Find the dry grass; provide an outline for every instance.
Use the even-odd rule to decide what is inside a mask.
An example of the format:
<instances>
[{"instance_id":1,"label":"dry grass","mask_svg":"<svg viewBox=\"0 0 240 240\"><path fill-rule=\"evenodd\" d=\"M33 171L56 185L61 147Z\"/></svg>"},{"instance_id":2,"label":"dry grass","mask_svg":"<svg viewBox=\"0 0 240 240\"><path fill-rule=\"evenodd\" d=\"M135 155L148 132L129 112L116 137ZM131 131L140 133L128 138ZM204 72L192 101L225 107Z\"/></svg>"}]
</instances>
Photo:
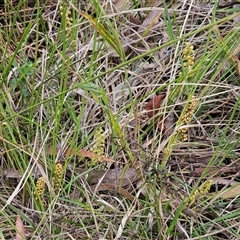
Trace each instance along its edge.
<instances>
[{"instance_id":1,"label":"dry grass","mask_svg":"<svg viewBox=\"0 0 240 240\"><path fill-rule=\"evenodd\" d=\"M17 214L23 219L27 239L197 239L239 239L239 206L238 191L235 196L220 197L221 190L239 182L239 62L238 57L240 42L237 5L227 7L204 1L131 1L128 5L121 1L115 1L122 10L115 11L114 6L103 1L81 2L75 1L63 3L52 1L38 6L29 1L28 6L22 2L7 4L0 11L0 39L1 43L0 84L0 117L1 177L0 218L0 234L2 239L13 239L16 233L15 220ZM155 96L163 93L164 99L155 115L150 119L145 105ZM195 54L194 65L189 69L182 53L187 41L194 46ZM39 177L43 177L45 184L44 195L36 195L36 182ZM63 167L63 180L60 172L56 181L55 165L60 162ZM182 141L180 129L186 129L187 141ZM193 101L193 95L196 102L192 111L188 109ZM190 112L192 116L187 120L182 120ZM95 156L103 150L105 156ZM99 150L104 142L104 149Z\"/></svg>"}]
</instances>

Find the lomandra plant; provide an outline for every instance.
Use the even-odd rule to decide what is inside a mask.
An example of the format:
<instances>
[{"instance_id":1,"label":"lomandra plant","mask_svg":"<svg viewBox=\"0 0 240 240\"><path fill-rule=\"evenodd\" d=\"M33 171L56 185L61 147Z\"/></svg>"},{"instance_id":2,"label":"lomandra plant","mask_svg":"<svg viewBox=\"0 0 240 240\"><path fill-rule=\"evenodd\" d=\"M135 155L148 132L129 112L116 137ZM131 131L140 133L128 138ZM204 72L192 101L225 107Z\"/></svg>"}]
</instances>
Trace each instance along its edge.
<instances>
[{"instance_id":1,"label":"lomandra plant","mask_svg":"<svg viewBox=\"0 0 240 240\"><path fill-rule=\"evenodd\" d=\"M173 147L179 142L177 141L184 142L188 140L188 125L190 124L195 112L197 106L197 102L196 97L192 94L187 100L185 105L184 106L180 116L177 122L176 123L175 130L168 142L166 147L163 148L163 157L162 166L164 167L166 164L168 160L171 155ZM179 72L180 79L182 79L181 82L182 86L175 86L172 90L172 92L178 94L182 94L184 89L189 88L184 86L186 83L186 85L190 82L192 77L193 77L193 69L195 57L195 53L193 45L192 46L189 42L185 42L185 47L182 52L183 58L182 56L183 60L182 71Z\"/></svg>"}]
</instances>

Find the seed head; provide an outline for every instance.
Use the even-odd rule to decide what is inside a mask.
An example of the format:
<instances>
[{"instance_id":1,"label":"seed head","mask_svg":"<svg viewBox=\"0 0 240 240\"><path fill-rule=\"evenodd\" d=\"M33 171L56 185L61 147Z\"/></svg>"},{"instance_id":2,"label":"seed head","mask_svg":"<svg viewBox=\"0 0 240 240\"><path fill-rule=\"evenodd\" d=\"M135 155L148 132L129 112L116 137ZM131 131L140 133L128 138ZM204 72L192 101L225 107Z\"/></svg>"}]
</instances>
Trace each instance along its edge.
<instances>
[{"instance_id":1,"label":"seed head","mask_svg":"<svg viewBox=\"0 0 240 240\"><path fill-rule=\"evenodd\" d=\"M45 181L43 177L41 177L37 180L35 189L34 194L36 200L42 201L45 189Z\"/></svg>"},{"instance_id":2,"label":"seed head","mask_svg":"<svg viewBox=\"0 0 240 240\"><path fill-rule=\"evenodd\" d=\"M54 173L54 177L53 179L55 191L58 192L60 191L60 187L62 182L63 176L63 167L61 163L57 163L55 167Z\"/></svg>"}]
</instances>

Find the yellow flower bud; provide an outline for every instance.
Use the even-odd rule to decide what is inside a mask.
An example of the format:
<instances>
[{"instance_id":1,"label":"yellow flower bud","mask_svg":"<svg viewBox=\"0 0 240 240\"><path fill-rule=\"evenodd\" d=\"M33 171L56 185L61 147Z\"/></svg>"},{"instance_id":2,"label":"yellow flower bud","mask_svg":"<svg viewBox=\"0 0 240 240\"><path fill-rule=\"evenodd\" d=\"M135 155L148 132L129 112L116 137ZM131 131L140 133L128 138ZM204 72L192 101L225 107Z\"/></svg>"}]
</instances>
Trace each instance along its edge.
<instances>
[{"instance_id":1,"label":"yellow flower bud","mask_svg":"<svg viewBox=\"0 0 240 240\"><path fill-rule=\"evenodd\" d=\"M92 150L92 152L96 154L97 156L92 158L92 160L91 165L95 166L97 162L101 161L101 159L104 155L104 150L105 136L104 136L102 128L101 128L97 130L96 131L94 135L94 141L95 139L94 144Z\"/></svg>"},{"instance_id":2,"label":"yellow flower bud","mask_svg":"<svg viewBox=\"0 0 240 240\"><path fill-rule=\"evenodd\" d=\"M45 181L43 177L41 177L37 180L35 189L34 194L36 200L40 200L41 201L43 197L45 189Z\"/></svg>"},{"instance_id":3,"label":"yellow flower bud","mask_svg":"<svg viewBox=\"0 0 240 240\"><path fill-rule=\"evenodd\" d=\"M55 167L54 174L53 182L54 182L55 191L58 192L59 192L63 177L63 167L61 163L57 163Z\"/></svg>"}]
</instances>

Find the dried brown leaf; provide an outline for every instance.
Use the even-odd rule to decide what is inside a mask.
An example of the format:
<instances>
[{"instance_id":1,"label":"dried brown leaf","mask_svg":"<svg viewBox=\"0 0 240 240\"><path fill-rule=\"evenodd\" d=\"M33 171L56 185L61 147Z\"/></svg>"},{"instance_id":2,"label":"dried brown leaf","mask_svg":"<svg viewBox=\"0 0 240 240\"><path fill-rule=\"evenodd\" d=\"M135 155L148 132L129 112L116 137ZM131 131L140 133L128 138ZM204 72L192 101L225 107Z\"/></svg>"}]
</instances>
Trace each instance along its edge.
<instances>
[{"instance_id":1,"label":"dried brown leaf","mask_svg":"<svg viewBox=\"0 0 240 240\"><path fill-rule=\"evenodd\" d=\"M16 239L14 240L21 240L26 239L26 236L23 223L19 215L17 215L16 220L16 228L17 230L16 235Z\"/></svg>"},{"instance_id":2,"label":"dried brown leaf","mask_svg":"<svg viewBox=\"0 0 240 240\"><path fill-rule=\"evenodd\" d=\"M128 10L130 5L129 6L129 1L127 0L115 0L113 3L118 10Z\"/></svg>"},{"instance_id":3,"label":"dried brown leaf","mask_svg":"<svg viewBox=\"0 0 240 240\"><path fill-rule=\"evenodd\" d=\"M154 97L147 103L145 109L146 107L147 113L149 117L150 118L157 114L162 103L165 96L164 94L160 94L162 95L158 95Z\"/></svg>"},{"instance_id":4,"label":"dried brown leaf","mask_svg":"<svg viewBox=\"0 0 240 240\"><path fill-rule=\"evenodd\" d=\"M233 198L239 195L240 195L240 184L237 184L233 186L228 188L222 193L220 195L221 198L226 199Z\"/></svg>"},{"instance_id":5,"label":"dried brown leaf","mask_svg":"<svg viewBox=\"0 0 240 240\"><path fill-rule=\"evenodd\" d=\"M231 57L233 61L237 64L236 69L239 76L240 74L240 61L238 57L238 56L240 52L240 46L239 44L231 55L230 57Z\"/></svg>"},{"instance_id":6,"label":"dried brown leaf","mask_svg":"<svg viewBox=\"0 0 240 240\"><path fill-rule=\"evenodd\" d=\"M152 10L147 17L143 22L139 28L138 32L139 34L143 34L143 37L147 36L150 30L156 22L158 22L159 19L163 11L156 10Z\"/></svg>"},{"instance_id":7,"label":"dried brown leaf","mask_svg":"<svg viewBox=\"0 0 240 240\"><path fill-rule=\"evenodd\" d=\"M103 8L106 12L106 13L110 14L114 12L115 9L119 10L117 11L122 11L129 10L130 8L130 2L127 0L114 0L110 2L109 1L101 0L100 2L103 7Z\"/></svg>"}]
</instances>

